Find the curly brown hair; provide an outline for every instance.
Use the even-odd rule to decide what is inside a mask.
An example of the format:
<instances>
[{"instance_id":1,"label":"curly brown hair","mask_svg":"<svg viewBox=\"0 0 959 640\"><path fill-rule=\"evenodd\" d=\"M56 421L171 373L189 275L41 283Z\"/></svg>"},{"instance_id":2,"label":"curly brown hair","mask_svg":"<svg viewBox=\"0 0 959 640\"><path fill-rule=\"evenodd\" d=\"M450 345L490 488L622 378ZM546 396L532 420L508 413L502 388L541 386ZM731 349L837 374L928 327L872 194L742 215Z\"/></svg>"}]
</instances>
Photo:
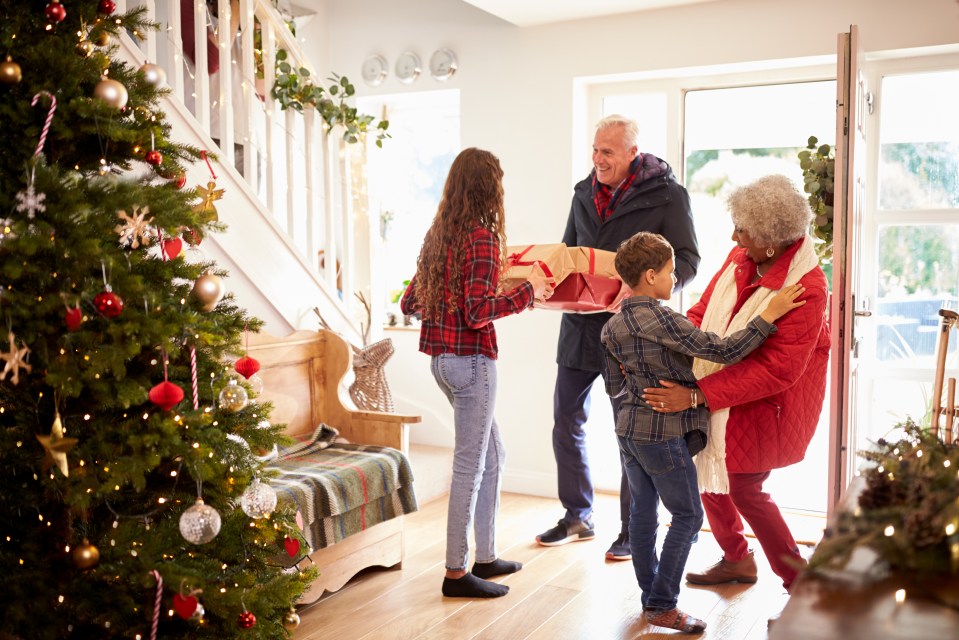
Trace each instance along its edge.
<instances>
[{"instance_id":1,"label":"curly brown hair","mask_svg":"<svg viewBox=\"0 0 959 640\"><path fill-rule=\"evenodd\" d=\"M423 320L437 320L442 314L455 311L462 296L462 277L464 258L471 233L478 227L488 230L499 239L501 270L505 262L506 249L503 174L498 158L488 151L476 148L466 148L458 154L449 171L435 218L426 234L417 261L416 298L421 303ZM448 274L447 269L448 254L450 258Z\"/></svg>"}]
</instances>

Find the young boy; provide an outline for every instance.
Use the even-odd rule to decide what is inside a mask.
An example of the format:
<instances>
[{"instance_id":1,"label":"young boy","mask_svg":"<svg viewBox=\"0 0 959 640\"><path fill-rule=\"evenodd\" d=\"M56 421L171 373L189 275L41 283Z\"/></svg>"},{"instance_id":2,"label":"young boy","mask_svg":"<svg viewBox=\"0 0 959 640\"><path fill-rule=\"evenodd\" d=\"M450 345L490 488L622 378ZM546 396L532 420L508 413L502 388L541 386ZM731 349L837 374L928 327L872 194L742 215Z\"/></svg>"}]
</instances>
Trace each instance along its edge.
<instances>
[{"instance_id":1,"label":"young boy","mask_svg":"<svg viewBox=\"0 0 959 640\"><path fill-rule=\"evenodd\" d=\"M623 243L616 253L615 267L634 295L623 302L620 313L612 317L602 330L601 340L605 348L604 380L610 397L623 396L615 427L628 478L631 497L629 537L635 574L642 593L641 599L648 623L689 633L702 633L706 623L677 609L680 581L691 546L704 520L693 456L704 448L708 430L708 409L697 407L691 391L691 408L677 413L657 413L642 398L644 387L656 386L661 378L693 387L692 358L697 357L725 364L737 363L776 330L772 322L805 302L795 300L805 291L801 285L786 286L747 327L726 337L698 330L687 318L658 302L669 299L675 282L673 250L664 237L641 231ZM656 555L657 509L660 498L672 517L671 525L665 537L660 558Z\"/></svg>"}]
</instances>

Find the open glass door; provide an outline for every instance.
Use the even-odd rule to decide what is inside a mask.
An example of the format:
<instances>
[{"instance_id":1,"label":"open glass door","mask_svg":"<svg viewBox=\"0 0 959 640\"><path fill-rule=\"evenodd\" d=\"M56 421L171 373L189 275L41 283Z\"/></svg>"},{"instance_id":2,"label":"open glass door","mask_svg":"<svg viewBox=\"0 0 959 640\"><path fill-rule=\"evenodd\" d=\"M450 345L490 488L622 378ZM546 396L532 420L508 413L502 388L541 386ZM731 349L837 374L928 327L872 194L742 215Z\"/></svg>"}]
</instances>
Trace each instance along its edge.
<instances>
[{"instance_id":1,"label":"open glass door","mask_svg":"<svg viewBox=\"0 0 959 640\"><path fill-rule=\"evenodd\" d=\"M833 291L830 312L833 351L831 394L829 492L827 513L831 514L847 485L857 451L857 404L858 352L857 323L870 316L869 301L858 295L860 283L862 211L865 193L864 185L865 111L872 102L861 67L862 49L857 26L852 25L849 32L838 35L835 173L834 204L835 208Z\"/></svg>"}]
</instances>

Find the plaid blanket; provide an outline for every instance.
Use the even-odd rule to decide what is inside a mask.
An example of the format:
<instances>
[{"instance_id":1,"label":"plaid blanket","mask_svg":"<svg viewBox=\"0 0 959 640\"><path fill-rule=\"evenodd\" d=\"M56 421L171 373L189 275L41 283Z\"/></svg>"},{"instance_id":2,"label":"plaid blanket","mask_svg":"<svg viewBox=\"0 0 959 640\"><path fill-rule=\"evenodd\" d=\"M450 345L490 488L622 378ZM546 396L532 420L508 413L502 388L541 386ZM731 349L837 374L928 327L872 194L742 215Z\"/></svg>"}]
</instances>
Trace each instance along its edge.
<instances>
[{"instance_id":1,"label":"plaid blanket","mask_svg":"<svg viewBox=\"0 0 959 640\"><path fill-rule=\"evenodd\" d=\"M294 501L302 515L306 540L314 550L329 546L357 532L384 521L417 510L412 473L408 460L403 453L392 448L335 442L336 430L322 424L309 439L282 450L280 458L270 464L268 469L279 474L269 482L281 501Z\"/></svg>"}]
</instances>

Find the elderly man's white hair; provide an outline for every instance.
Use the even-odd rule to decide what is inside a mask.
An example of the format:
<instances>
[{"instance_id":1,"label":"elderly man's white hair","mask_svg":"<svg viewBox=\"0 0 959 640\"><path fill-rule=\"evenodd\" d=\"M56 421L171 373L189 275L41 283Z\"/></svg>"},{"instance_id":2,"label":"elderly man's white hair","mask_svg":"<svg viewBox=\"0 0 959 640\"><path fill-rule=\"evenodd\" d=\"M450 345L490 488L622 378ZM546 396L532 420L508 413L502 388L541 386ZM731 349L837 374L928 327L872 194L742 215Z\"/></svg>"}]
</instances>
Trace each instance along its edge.
<instances>
[{"instance_id":1,"label":"elderly man's white hair","mask_svg":"<svg viewBox=\"0 0 959 640\"><path fill-rule=\"evenodd\" d=\"M624 139L627 148L635 147L638 143L639 128L635 121L622 115L614 114L603 118L596 124L596 132L613 127L619 126L623 127L624 135Z\"/></svg>"}]
</instances>

